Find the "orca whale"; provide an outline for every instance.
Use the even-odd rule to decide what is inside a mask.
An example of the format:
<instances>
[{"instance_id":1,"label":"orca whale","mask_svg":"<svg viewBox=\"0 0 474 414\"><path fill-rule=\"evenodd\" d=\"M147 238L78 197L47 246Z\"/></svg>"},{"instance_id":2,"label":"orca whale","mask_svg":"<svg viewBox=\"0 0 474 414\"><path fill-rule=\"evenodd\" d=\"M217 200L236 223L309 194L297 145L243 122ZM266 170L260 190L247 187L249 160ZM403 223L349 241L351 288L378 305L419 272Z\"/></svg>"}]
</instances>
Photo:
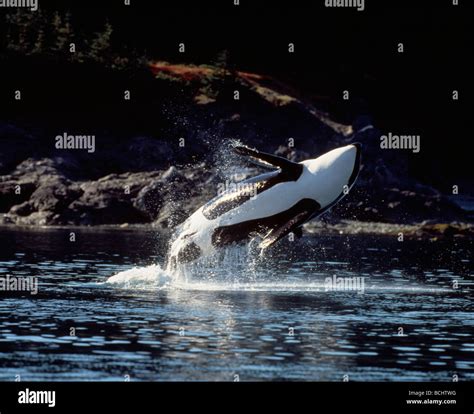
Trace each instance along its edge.
<instances>
[{"instance_id":1,"label":"orca whale","mask_svg":"<svg viewBox=\"0 0 474 414\"><path fill-rule=\"evenodd\" d=\"M324 213L344 197L354 184L360 170L361 144L355 143L328 152L316 158L297 163L281 157L266 153L244 146L236 146L232 149L238 154L249 157L251 161L274 170L243 181L241 186L224 192L208 202L191 215L180 227L177 236L172 243L169 253L171 267L181 263L194 261L201 256L210 254L217 249L235 243L244 242L258 235L262 238L258 248L266 249L291 232L297 233L304 223Z\"/></svg>"}]
</instances>

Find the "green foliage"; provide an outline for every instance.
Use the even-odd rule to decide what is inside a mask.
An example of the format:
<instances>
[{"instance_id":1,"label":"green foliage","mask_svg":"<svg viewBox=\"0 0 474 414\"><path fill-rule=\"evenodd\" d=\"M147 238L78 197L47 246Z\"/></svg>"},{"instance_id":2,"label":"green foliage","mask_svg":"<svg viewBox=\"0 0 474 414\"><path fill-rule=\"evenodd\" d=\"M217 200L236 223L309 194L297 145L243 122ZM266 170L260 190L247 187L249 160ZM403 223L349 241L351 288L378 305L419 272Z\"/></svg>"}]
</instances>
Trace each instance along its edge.
<instances>
[{"instance_id":1,"label":"green foliage","mask_svg":"<svg viewBox=\"0 0 474 414\"><path fill-rule=\"evenodd\" d=\"M218 98L221 93L226 89L235 84L235 72L230 69L229 58L229 54L228 50L222 50L217 55L212 65L207 66L212 69L212 73L201 80L201 85L199 92L214 100Z\"/></svg>"},{"instance_id":2,"label":"green foliage","mask_svg":"<svg viewBox=\"0 0 474 414\"><path fill-rule=\"evenodd\" d=\"M56 12L52 14L39 10L35 13L26 13L19 9L7 14L5 18L6 30L5 48L8 50L27 55L53 56L59 59L74 62L88 62L99 63L107 67L118 70L143 68L148 64L148 58L134 50L124 56L122 47L116 48L113 43L113 27L109 22L105 22L103 29L97 32L92 33L76 30L72 22L72 17L69 12L63 13ZM71 53L70 48L71 44L75 45L76 53Z\"/></svg>"},{"instance_id":3,"label":"green foliage","mask_svg":"<svg viewBox=\"0 0 474 414\"><path fill-rule=\"evenodd\" d=\"M176 84L177 85L185 86L189 86L190 82L185 80L178 77L173 76L163 72L158 72L155 76L156 79L162 80L168 82L172 82Z\"/></svg>"},{"instance_id":4,"label":"green foliage","mask_svg":"<svg viewBox=\"0 0 474 414\"><path fill-rule=\"evenodd\" d=\"M70 14L67 13L66 15L62 16L57 12L53 15L52 28L52 34L55 40L51 48L54 51L60 52L65 52L72 41L73 43L73 32L70 21Z\"/></svg>"},{"instance_id":5,"label":"green foliage","mask_svg":"<svg viewBox=\"0 0 474 414\"><path fill-rule=\"evenodd\" d=\"M90 43L89 48L89 53L91 58L99 62L104 62L104 58L110 55L111 45L111 39L113 31L111 24L107 22L104 27L103 31L95 33L94 37Z\"/></svg>"},{"instance_id":6,"label":"green foliage","mask_svg":"<svg viewBox=\"0 0 474 414\"><path fill-rule=\"evenodd\" d=\"M18 9L13 12L6 15L5 20L6 24L7 48L16 51L21 51L30 49L32 47L34 36L31 30L32 27L37 27L36 17L31 13L25 13Z\"/></svg>"}]
</instances>

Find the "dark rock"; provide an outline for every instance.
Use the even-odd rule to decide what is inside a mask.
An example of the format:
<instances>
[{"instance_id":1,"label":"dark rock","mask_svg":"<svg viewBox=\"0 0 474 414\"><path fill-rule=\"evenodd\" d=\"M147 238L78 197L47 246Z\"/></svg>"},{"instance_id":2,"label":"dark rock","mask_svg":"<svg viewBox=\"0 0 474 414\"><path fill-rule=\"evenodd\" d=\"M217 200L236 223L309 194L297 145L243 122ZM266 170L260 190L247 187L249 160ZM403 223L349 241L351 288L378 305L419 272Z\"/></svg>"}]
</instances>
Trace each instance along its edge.
<instances>
[{"instance_id":1,"label":"dark rock","mask_svg":"<svg viewBox=\"0 0 474 414\"><path fill-rule=\"evenodd\" d=\"M428 235L432 237L437 237L441 236L445 238L467 238L474 239L474 228L473 224L452 222L453 223L443 223L427 224L423 224L418 231L419 234L424 235Z\"/></svg>"},{"instance_id":2,"label":"dark rock","mask_svg":"<svg viewBox=\"0 0 474 414\"><path fill-rule=\"evenodd\" d=\"M164 196L163 191L163 187L164 187L162 182L155 182L144 187L137 195L137 196L133 202L133 206L140 212L146 216L150 220L155 220L162 206Z\"/></svg>"},{"instance_id":3,"label":"dark rock","mask_svg":"<svg viewBox=\"0 0 474 414\"><path fill-rule=\"evenodd\" d=\"M48 211L50 212L59 213L65 209L71 202L80 197L83 191L78 185L73 185L67 180L61 177L53 176L53 177L40 185L32 194L29 201L34 211Z\"/></svg>"},{"instance_id":4,"label":"dark rock","mask_svg":"<svg viewBox=\"0 0 474 414\"><path fill-rule=\"evenodd\" d=\"M95 181L86 182L81 184L82 195L70 204L66 217L70 220L83 224L101 224L138 223L147 221L147 216L141 211L134 206L134 201L142 189L151 184L153 180L157 178L159 174L155 172L149 173L127 173L119 175L112 174Z\"/></svg>"},{"instance_id":5,"label":"dark rock","mask_svg":"<svg viewBox=\"0 0 474 414\"><path fill-rule=\"evenodd\" d=\"M125 152L127 156L128 164L129 168L136 171L146 171L155 170L163 165L164 159L168 163L174 159L173 150L170 144L165 141L159 140L149 137L133 137L127 145Z\"/></svg>"},{"instance_id":6,"label":"dark rock","mask_svg":"<svg viewBox=\"0 0 474 414\"><path fill-rule=\"evenodd\" d=\"M204 195L186 198L182 198L175 200L170 200L164 203L164 204L160 210L159 214L153 224L155 226L171 229L181 223L209 199Z\"/></svg>"},{"instance_id":7,"label":"dark rock","mask_svg":"<svg viewBox=\"0 0 474 414\"><path fill-rule=\"evenodd\" d=\"M164 203L168 205L173 202L173 194L176 194L178 187L182 193L184 189L189 183L183 173L179 171L176 167L172 166L169 169L162 173L158 180L144 187L137 195L133 203L134 207L149 218L152 221L156 220Z\"/></svg>"},{"instance_id":8,"label":"dark rock","mask_svg":"<svg viewBox=\"0 0 474 414\"><path fill-rule=\"evenodd\" d=\"M24 217L29 215L33 213L34 211L32 204L28 201L15 205L10 209L9 214L13 216L20 216Z\"/></svg>"},{"instance_id":9,"label":"dark rock","mask_svg":"<svg viewBox=\"0 0 474 414\"><path fill-rule=\"evenodd\" d=\"M36 186L34 182L27 181L27 177L21 178L21 179L9 176L0 177L0 212L8 212L12 206L25 202L35 190Z\"/></svg>"},{"instance_id":10,"label":"dark rock","mask_svg":"<svg viewBox=\"0 0 474 414\"><path fill-rule=\"evenodd\" d=\"M277 150L275 151L275 155L277 155L288 159L294 162L300 162L306 159L307 159L311 158L310 154L306 152L284 146L279 146Z\"/></svg>"}]
</instances>

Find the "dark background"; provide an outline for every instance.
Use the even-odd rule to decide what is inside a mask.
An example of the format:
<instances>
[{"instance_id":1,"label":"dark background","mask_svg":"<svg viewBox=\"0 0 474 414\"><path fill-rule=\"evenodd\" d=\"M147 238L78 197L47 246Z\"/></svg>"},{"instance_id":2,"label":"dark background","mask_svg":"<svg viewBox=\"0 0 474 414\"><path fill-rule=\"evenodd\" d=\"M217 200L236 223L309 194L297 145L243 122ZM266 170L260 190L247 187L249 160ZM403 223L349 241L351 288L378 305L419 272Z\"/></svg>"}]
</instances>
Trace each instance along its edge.
<instances>
[{"instance_id":1,"label":"dark background","mask_svg":"<svg viewBox=\"0 0 474 414\"><path fill-rule=\"evenodd\" d=\"M421 134L421 153L417 154L412 165L415 174L429 183L432 172L441 170L451 184L453 179L469 182L472 155L469 146L472 101L469 80L472 70L472 7L465 1L454 7L451 0L435 2L409 1L365 1L365 10L325 8L324 1L261 2L242 0L240 6L234 6L232 0L225 0L213 3L204 1L175 1L170 4L132 0L132 6L123 6L121 1L38 1L43 10L70 10L73 25L85 31L99 30L107 20L113 27L112 43L121 52L137 51L153 59L201 64L212 63L221 50L227 50L229 63L233 68L275 76L315 100L318 107L329 112L334 119L349 124L362 113L369 114L375 126L382 131L404 134ZM1 112L8 118L27 123L39 117L44 120L53 114L57 121L68 116L92 117L105 128L112 120L139 131L143 123L132 114L126 119L116 119L114 109L117 99L105 84L97 85L92 77L89 82L77 83L70 79L61 79L60 63L55 70L44 67L45 72L51 70L50 81L35 82L36 73L32 73L27 62L23 67L8 71L0 69ZM12 107L9 89L26 84L44 92L37 100L32 93L19 107ZM341 101L342 92L345 88L351 91L350 102ZM178 42L186 43L186 54L177 54ZM460 101L451 101L452 89L459 89ZM296 54L287 53L288 42L295 42ZM398 42L404 42L405 54L396 53ZM5 33L1 33L2 51L6 48Z\"/></svg>"}]
</instances>

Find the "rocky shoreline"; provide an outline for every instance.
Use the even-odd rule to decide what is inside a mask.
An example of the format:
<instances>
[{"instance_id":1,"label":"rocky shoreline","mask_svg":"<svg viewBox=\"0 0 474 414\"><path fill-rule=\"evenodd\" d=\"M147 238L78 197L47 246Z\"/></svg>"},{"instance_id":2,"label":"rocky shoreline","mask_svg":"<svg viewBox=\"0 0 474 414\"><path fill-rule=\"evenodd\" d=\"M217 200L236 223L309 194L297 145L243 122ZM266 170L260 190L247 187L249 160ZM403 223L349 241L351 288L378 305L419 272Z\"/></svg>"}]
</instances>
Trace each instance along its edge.
<instances>
[{"instance_id":1,"label":"rocky shoreline","mask_svg":"<svg viewBox=\"0 0 474 414\"><path fill-rule=\"evenodd\" d=\"M353 220L341 220L336 223L315 220L303 226L303 237L332 236L368 236L387 237L397 239L403 234L403 240L427 240L431 241L446 240L472 241L474 237L474 224L457 222L451 223L433 223L399 224L376 222L365 222ZM164 240L171 237L173 229L164 227L158 223L147 224L140 223L104 224L92 226L72 225L46 225L42 226L25 224L19 225L1 223L0 229L20 231L73 231L100 232L104 231L119 232L151 232L161 235Z\"/></svg>"},{"instance_id":2,"label":"rocky shoreline","mask_svg":"<svg viewBox=\"0 0 474 414\"><path fill-rule=\"evenodd\" d=\"M307 225L309 233L332 232L395 234L399 231L430 236L472 236L473 211L463 208L449 195L422 181L410 173L411 153L380 149L381 134L368 114L361 110L348 125L336 121L289 86L270 77L243 72L233 72L209 66L175 65L157 61L137 82L153 101L149 106L146 100L139 107L141 117L150 125L148 134L122 133L129 112L115 114L116 121L100 119L109 125L109 129L97 128L96 152L55 148L54 139L67 125L60 125L58 130L52 129L48 119L39 118L22 123L14 119L0 120L0 225L23 226L146 226L156 229L172 229L201 205L216 195L220 185L227 181L236 181L262 172L231 152L230 147L235 140L296 161L316 156L338 146L357 141L362 144L362 168L356 185L348 196L318 223ZM101 71L95 74L99 79L110 75ZM240 100L232 99L237 89Z\"/></svg>"},{"instance_id":3,"label":"rocky shoreline","mask_svg":"<svg viewBox=\"0 0 474 414\"><path fill-rule=\"evenodd\" d=\"M341 220L340 222L332 224L317 221L309 223L304 226L307 234L312 235L320 235L324 234L329 235L335 234L344 235L374 235L392 237L402 240L406 239L429 240L435 241L439 239L474 239L474 226L470 223L461 223L457 222L449 223L427 223L425 222L413 224L399 224L375 222L365 222L349 220ZM399 238L403 235L403 239Z\"/></svg>"},{"instance_id":4,"label":"rocky shoreline","mask_svg":"<svg viewBox=\"0 0 474 414\"><path fill-rule=\"evenodd\" d=\"M0 177L0 209L0 224L35 226L56 225L97 225L146 224L154 227L173 228L208 200L215 196L223 179L215 169L203 163L197 166L182 168L171 167L166 170L116 174L109 174L96 180L73 181L63 174L57 160L47 159L37 160L27 159L18 165L11 174ZM388 201L371 203L369 199L361 199L361 192L348 196L342 205L325 215L323 220L336 223L345 220L358 221L360 216L365 219L360 222L378 222L382 209L385 225L391 224L394 229L397 225L406 230L411 230L411 226L419 227L425 221L415 219L428 215L432 217L426 222L432 226L438 223L446 223L453 229L464 229L470 221L461 219L462 210L445 197L435 194L422 194L394 189L387 189L384 196ZM258 174L257 169L243 167L238 170L241 178ZM412 220L402 220L400 216L390 219L388 212L397 210ZM326 225L327 229L337 229L336 225ZM458 226L462 221L467 224ZM456 217L457 209L461 213ZM428 206L431 210L423 211ZM450 217L455 219L447 221Z\"/></svg>"}]
</instances>

